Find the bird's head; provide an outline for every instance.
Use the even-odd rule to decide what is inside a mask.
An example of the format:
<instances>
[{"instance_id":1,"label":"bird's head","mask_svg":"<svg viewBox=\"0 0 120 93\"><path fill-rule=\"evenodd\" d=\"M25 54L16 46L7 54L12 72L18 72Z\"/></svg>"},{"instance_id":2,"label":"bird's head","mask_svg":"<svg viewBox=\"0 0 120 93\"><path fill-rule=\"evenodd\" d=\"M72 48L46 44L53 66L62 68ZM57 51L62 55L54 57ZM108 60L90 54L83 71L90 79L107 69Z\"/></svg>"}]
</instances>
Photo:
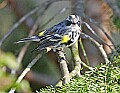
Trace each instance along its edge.
<instances>
[{"instance_id":1,"label":"bird's head","mask_svg":"<svg viewBox=\"0 0 120 93\"><path fill-rule=\"evenodd\" d=\"M66 20L67 26L70 26L71 24L76 25L76 23L79 27L81 24L81 20L79 16L75 15L71 15L67 17Z\"/></svg>"}]
</instances>

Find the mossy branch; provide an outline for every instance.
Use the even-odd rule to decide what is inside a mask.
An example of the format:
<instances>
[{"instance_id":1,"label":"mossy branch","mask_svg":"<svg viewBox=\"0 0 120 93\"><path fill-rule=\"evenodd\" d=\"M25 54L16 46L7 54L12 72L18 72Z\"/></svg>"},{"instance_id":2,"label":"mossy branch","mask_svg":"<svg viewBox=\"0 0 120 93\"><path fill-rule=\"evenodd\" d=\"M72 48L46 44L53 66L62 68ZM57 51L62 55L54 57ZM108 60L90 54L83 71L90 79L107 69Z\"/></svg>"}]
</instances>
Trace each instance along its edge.
<instances>
[{"instance_id":1,"label":"mossy branch","mask_svg":"<svg viewBox=\"0 0 120 93\"><path fill-rule=\"evenodd\" d=\"M81 60L79 56L79 54L78 50L79 52L78 47L78 41L70 47L72 54L75 65L74 69L70 72L68 76L69 78L69 80L73 78L75 76L81 77L80 71L81 69L81 64L85 67L89 69L90 70L91 70L95 69L87 65L82 61ZM59 87L62 86L62 80L61 80L55 85L56 87L59 86ZM61 78L64 79L64 78L65 77Z\"/></svg>"},{"instance_id":2,"label":"mossy branch","mask_svg":"<svg viewBox=\"0 0 120 93\"><path fill-rule=\"evenodd\" d=\"M73 58L75 65L76 69L77 67L76 75L80 77L81 64L81 60L79 56L78 45L78 41L70 47Z\"/></svg>"}]
</instances>

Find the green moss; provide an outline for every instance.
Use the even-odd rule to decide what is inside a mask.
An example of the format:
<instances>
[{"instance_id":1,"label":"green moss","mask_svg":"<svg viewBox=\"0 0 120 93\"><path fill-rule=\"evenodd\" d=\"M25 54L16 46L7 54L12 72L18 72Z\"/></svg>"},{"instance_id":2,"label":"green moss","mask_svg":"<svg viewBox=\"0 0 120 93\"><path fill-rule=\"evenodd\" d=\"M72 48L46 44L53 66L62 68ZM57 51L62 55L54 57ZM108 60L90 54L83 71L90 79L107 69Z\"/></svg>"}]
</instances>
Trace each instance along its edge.
<instances>
[{"instance_id":1,"label":"green moss","mask_svg":"<svg viewBox=\"0 0 120 93\"><path fill-rule=\"evenodd\" d=\"M96 67L94 71L86 71L84 75L81 75L83 76L79 78L77 77L73 77L75 78L71 79L70 83L66 84L61 87L58 87L48 86L45 88L39 89L41 90L37 93L120 93L120 53L118 49L120 48L120 46L118 46L116 47L117 51L112 53L113 54L109 55L109 59L112 61L107 64L102 64Z\"/></svg>"}]
</instances>

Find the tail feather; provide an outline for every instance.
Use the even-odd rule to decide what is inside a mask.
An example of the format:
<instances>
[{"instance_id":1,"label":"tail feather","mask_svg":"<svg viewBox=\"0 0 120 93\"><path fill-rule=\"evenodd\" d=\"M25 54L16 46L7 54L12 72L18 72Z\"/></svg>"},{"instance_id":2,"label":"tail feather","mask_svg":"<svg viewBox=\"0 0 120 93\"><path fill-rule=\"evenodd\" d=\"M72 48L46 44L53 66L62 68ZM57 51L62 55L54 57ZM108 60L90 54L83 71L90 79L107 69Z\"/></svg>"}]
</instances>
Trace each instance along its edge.
<instances>
[{"instance_id":1,"label":"tail feather","mask_svg":"<svg viewBox=\"0 0 120 93\"><path fill-rule=\"evenodd\" d=\"M24 42L33 41L39 42L40 40L41 39L37 36L33 36L31 37L25 38L18 40L20 41L15 42L16 44Z\"/></svg>"}]
</instances>

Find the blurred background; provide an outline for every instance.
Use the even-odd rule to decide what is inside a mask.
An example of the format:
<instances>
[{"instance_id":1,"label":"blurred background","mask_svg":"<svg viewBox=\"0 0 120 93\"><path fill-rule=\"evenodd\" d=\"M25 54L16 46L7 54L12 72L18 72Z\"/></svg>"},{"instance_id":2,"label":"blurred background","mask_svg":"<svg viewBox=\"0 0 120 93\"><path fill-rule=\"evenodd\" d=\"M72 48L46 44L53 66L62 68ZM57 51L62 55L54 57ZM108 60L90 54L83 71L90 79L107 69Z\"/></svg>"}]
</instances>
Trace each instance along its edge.
<instances>
[{"instance_id":1,"label":"blurred background","mask_svg":"<svg viewBox=\"0 0 120 93\"><path fill-rule=\"evenodd\" d=\"M85 15L95 20L105 31L113 40L116 44L120 44L120 34L119 30L120 26L120 1L118 0L0 0L0 92L8 92L15 82L17 78L31 61L33 60L38 53L31 53L31 52L37 45L36 43L32 42L29 44L23 43L17 44L13 44L19 39L33 35L35 35L39 32L49 28L65 19L65 18L71 14L76 14L82 17L82 20L86 21L103 40L107 43L111 45L112 44L110 41L98 27L93 24L86 18L85 19ZM31 71L27 73L23 81L22 81L17 89L17 92L24 93L30 93L48 85L54 85L60 80L61 76L60 68L58 63L56 54L54 52L50 51L39 59L36 64L32 67ZM89 42L85 40L82 40L87 54L90 66L95 66L101 63L104 63L104 61L98 52L95 46L93 45ZM72 57L69 48L64 49L66 53L66 57L69 62L68 66L70 71L74 68L72 66L71 68L72 61ZM89 35L95 39L99 42L101 42L92 35L86 27L83 27L83 32ZM103 46L107 54L111 53L111 51L108 47L103 44ZM81 48L79 45L79 50L81 59L85 62L86 62L82 52L81 53ZM30 11L35 12L31 15L26 17L26 16ZM23 16L23 22L19 21ZM15 26L20 25L17 27ZM4 37L7 36L7 38ZM2 39L5 38L4 40Z\"/></svg>"}]
</instances>

